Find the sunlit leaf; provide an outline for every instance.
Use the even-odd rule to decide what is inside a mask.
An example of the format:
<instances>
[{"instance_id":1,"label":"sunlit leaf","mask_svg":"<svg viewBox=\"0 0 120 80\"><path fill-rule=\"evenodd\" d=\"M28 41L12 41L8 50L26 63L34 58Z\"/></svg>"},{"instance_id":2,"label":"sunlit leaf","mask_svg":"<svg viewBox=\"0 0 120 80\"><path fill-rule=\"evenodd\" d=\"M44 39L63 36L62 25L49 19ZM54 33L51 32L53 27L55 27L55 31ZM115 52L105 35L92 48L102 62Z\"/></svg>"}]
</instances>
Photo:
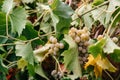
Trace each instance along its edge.
<instances>
[{"instance_id":1,"label":"sunlit leaf","mask_svg":"<svg viewBox=\"0 0 120 80\"><path fill-rule=\"evenodd\" d=\"M94 66L94 71L96 78L101 77L102 73L102 70L107 70L111 72L115 72L117 70L110 62L107 58L102 58L100 54L95 58L90 54L88 58L88 62L86 63L84 67L85 67L85 69L89 66L91 65Z\"/></svg>"},{"instance_id":2,"label":"sunlit leaf","mask_svg":"<svg viewBox=\"0 0 120 80\"><path fill-rule=\"evenodd\" d=\"M32 64L33 66L34 62L33 52L32 48L31 43L29 43L25 44L20 42L16 42L16 44L17 44L15 48L16 50L16 55L21 57L28 61L28 63Z\"/></svg>"},{"instance_id":3,"label":"sunlit leaf","mask_svg":"<svg viewBox=\"0 0 120 80\"><path fill-rule=\"evenodd\" d=\"M19 69L21 69L23 71L26 66L28 65L28 63L25 59L21 58L21 59L17 61L18 70Z\"/></svg>"},{"instance_id":4,"label":"sunlit leaf","mask_svg":"<svg viewBox=\"0 0 120 80\"><path fill-rule=\"evenodd\" d=\"M115 49L119 49L120 51L120 47L119 47L108 37L106 41L106 43L103 49L105 53L109 54L114 52Z\"/></svg>"},{"instance_id":5,"label":"sunlit leaf","mask_svg":"<svg viewBox=\"0 0 120 80\"><path fill-rule=\"evenodd\" d=\"M99 56L98 55L98 54L102 54L103 48L106 42L106 39L104 38L94 44L90 45L88 49L89 54L90 53L95 57Z\"/></svg>"},{"instance_id":6,"label":"sunlit leaf","mask_svg":"<svg viewBox=\"0 0 120 80\"><path fill-rule=\"evenodd\" d=\"M22 0L22 2L27 3L31 3L35 0Z\"/></svg>"},{"instance_id":7,"label":"sunlit leaf","mask_svg":"<svg viewBox=\"0 0 120 80\"><path fill-rule=\"evenodd\" d=\"M2 11L7 12L5 13L9 13L13 7L13 0L4 0L4 2L2 6Z\"/></svg>"},{"instance_id":8,"label":"sunlit leaf","mask_svg":"<svg viewBox=\"0 0 120 80\"><path fill-rule=\"evenodd\" d=\"M94 0L92 4L94 6L100 5L100 4L104 2L104 0Z\"/></svg>"},{"instance_id":9,"label":"sunlit leaf","mask_svg":"<svg viewBox=\"0 0 120 80\"><path fill-rule=\"evenodd\" d=\"M110 20L111 22L112 13L115 11L116 7L120 5L120 1L118 0L110 0L110 1L107 11L108 11L106 15L105 23L108 24L109 24Z\"/></svg>"},{"instance_id":10,"label":"sunlit leaf","mask_svg":"<svg viewBox=\"0 0 120 80\"><path fill-rule=\"evenodd\" d=\"M46 75L42 68L41 62L39 65L38 63L35 67L35 72L39 75L46 79L47 80L49 80Z\"/></svg>"},{"instance_id":11,"label":"sunlit leaf","mask_svg":"<svg viewBox=\"0 0 120 80\"><path fill-rule=\"evenodd\" d=\"M50 47L50 44L46 44L46 45L33 51L34 55L37 60L41 62L42 61L44 60L45 56L48 51Z\"/></svg>"},{"instance_id":12,"label":"sunlit leaf","mask_svg":"<svg viewBox=\"0 0 120 80\"><path fill-rule=\"evenodd\" d=\"M54 0L56 1L60 1L54 4L58 4L54 6L56 6L56 7L53 11L54 14L61 17L66 18L70 18L73 13L73 10L70 8L72 7L70 7L63 2L59 0ZM62 14L61 15L61 13L62 13Z\"/></svg>"},{"instance_id":13,"label":"sunlit leaf","mask_svg":"<svg viewBox=\"0 0 120 80\"><path fill-rule=\"evenodd\" d=\"M107 6L103 6L97 9L92 11L91 14L92 12L92 16L96 22L98 19L101 23L101 24L105 25L106 12L104 11L103 10L107 8Z\"/></svg>"},{"instance_id":14,"label":"sunlit leaf","mask_svg":"<svg viewBox=\"0 0 120 80\"><path fill-rule=\"evenodd\" d=\"M78 51L78 47L76 43L74 41L70 36L66 35L64 39L69 45L69 49L63 52L62 54L64 57L64 62L65 66L68 70L73 71L74 78L81 77L82 74L81 69L79 64L78 55L79 54Z\"/></svg>"},{"instance_id":15,"label":"sunlit leaf","mask_svg":"<svg viewBox=\"0 0 120 80\"><path fill-rule=\"evenodd\" d=\"M20 7L19 7L14 10L13 11L10 15L10 19L12 27L12 32L17 32L19 36L20 36L22 32L25 27L26 23L26 12L24 8Z\"/></svg>"}]
</instances>

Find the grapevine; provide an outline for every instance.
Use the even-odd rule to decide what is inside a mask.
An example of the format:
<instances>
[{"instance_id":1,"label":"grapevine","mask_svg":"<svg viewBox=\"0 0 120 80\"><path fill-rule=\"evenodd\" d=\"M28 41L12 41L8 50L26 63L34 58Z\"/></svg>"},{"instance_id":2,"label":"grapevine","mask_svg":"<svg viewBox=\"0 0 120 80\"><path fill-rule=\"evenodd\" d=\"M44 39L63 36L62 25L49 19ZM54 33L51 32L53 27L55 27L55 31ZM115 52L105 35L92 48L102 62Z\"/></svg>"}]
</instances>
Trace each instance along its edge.
<instances>
[{"instance_id":1,"label":"grapevine","mask_svg":"<svg viewBox=\"0 0 120 80\"><path fill-rule=\"evenodd\" d=\"M1 0L0 3L0 80L22 80L20 79L27 80L104 80L119 80L120 78L120 27L119 29L120 23L120 0Z\"/></svg>"}]
</instances>

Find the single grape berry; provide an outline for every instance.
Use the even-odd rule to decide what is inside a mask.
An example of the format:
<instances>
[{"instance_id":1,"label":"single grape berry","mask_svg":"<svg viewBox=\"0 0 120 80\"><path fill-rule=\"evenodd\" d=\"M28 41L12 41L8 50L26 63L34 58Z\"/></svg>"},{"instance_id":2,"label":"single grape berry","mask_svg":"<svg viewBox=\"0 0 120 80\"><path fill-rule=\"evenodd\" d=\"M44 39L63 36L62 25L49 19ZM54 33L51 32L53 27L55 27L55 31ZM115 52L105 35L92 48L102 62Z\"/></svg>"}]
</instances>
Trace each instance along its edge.
<instances>
[{"instance_id":1,"label":"single grape berry","mask_svg":"<svg viewBox=\"0 0 120 80\"><path fill-rule=\"evenodd\" d=\"M77 30L77 29L73 27L70 29L72 33L76 32Z\"/></svg>"},{"instance_id":2,"label":"single grape berry","mask_svg":"<svg viewBox=\"0 0 120 80\"><path fill-rule=\"evenodd\" d=\"M77 50L82 51L83 48L81 46L77 48L79 49Z\"/></svg>"},{"instance_id":3,"label":"single grape berry","mask_svg":"<svg viewBox=\"0 0 120 80\"><path fill-rule=\"evenodd\" d=\"M77 30L76 32L79 37L82 33L82 30Z\"/></svg>"},{"instance_id":4,"label":"single grape berry","mask_svg":"<svg viewBox=\"0 0 120 80\"><path fill-rule=\"evenodd\" d=\"M97 38L98 41L102 39L103 39L103 35L99 35Z\"/></svg>"},{"instance_id":5,"label":"single grape berry","mask_svg":"<svg viewBox=\"0 0 120 80\"><path fill-rule=\"evenodd\" d=\"M57 39L55 38L53 38L51 42L55 44L56 42L57 44Z\"/></svg>"},{"instance_id":6,"label":"single grape berry","mask_svg":"<svg viewBox=\"0 0 120 80\"><path fill-rule=\"evenodd\" d=\"M54 51L57 52L59 51L59 48L55 47L54 46Z\"/></svg>"},{"instance_id":7,"label":"single grape berry","mask_svg":"<svg viewBox=\"0 0 120 80\"><path fill-rule=\"evenodd\" d=\"M118 42L118 38L117 37L114 37L112 38L113 42L116 42L114 43Z\"/></svg>"},{"instance_id":8,"label":"single grape berry","mask_svg":"<svg viewBox=\"0 0 120 80\"><path fill-rule=\"evenodd\" d=\"M64 44L63 43L59 43L60 50L61 49L65 48L64 47Z\"/></svg>"},{"instance_id":9,"label":"single grape berry","mask_svg":"<svg viewBox=\"0 0 120 80\"><path fill-rule=\"evenodd\" d=\"M50 42L52 42L52 39L55 37L51 36L49 39Z\"/></svg>"},{"instance_id":10,"label":"single grape berry","mask_svg":"<svg viewBox=\"0 0 120 80\"><path fill-rule=\"evenodd\" d=\"M52 76L55 76L53 75L57 74L57 70L53 70L51 73Z\"/></svg>"},{"instance_id":11,"label":"single grape berry","mask_svg":"<svg viewBox=\"0 0 120 80\"><path fill-rule=\"evenodd\" d=\"M59 45L61 44L57 43L56 42L55 47L59 48L61 46Z\"/></svg>"},{"instance_id":12,"label":"single grape berry","mask_svg":"<svg viewBox=\"0 0 120 80\"><path fill-rule=\"evenodd\" d=\"M55 46L55 44L51 44L50 47L50 48L54 48Z\"/></svg>"},{"instance_id":13,"label":"single grape berry","mask_svg":"<svg viewBox=\"0 0 120 80\"><path fill-rule=\"evenodd\" d=\"M78 36L75 37L75 42L78 43L80 42L80 37Z\"/></svg>"}]
</instances>

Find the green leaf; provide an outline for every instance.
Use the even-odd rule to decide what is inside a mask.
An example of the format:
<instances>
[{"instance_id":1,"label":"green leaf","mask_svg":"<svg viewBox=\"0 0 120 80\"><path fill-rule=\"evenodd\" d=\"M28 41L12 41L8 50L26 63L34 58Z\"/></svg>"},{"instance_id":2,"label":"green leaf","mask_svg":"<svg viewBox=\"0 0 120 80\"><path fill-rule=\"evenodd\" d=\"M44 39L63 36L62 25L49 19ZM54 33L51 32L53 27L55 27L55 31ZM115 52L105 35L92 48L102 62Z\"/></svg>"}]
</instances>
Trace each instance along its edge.
<instances>
[{"instance_id":1,"label":"green leaf","mask_svg":"<svg viewBox=\"0 0 120 80\"><path fill-rule=\"evenodd\" d=\"M29 64L28 63L27 70L28 68L28 72L30 76L34 76L35 74L35 69L33 65Z\"/></svg>"},{"instance_id":2,"label":"green leaf","mask_svg":"<svg viewBox=\"0 0 120 80\"><path fill-rule=\"evenodd\" d=\"M73 12L72 8L63 2L58 0L56 0L60 2L57 2L55 6L57 7L53 10L53 12L54 14L61 17L66 18L70 18L73 13Z\"/></svg>"},{"instance_id":3,"label":"green leaf","mask_svg":"<svg viewBox=\"0 0 120 80\"><path fill-rule=\"evenodd\" d=\"M2 56L0 54L0 79L2 80L6 80L6 75L8 72L8 71L7 67L3 64Z\"/></svg>"},{"instance_id":4,"label":"green leaf","mask_svg":"<svg viewBox=\"0 0 120 80\"><path fill-rule=\"evenodd\" d=\"M82 16L82 19L86 27L88 27L90 29L92 26L93 20L91 16L92 14L90 13L92 12L88 13ZM84 5L80 8L76 9L76 14L79 15L83 14L84 12L88 11L92 8L91 5Z\"/></svg>"},{"instance_id":5,"label":"green leaf","mask_svg":"<svg viewBox=\"0 0 120 80\"><path fill-rule=\"evenodd\" d=\"M68 70L73 71L74 78L81 77L82 75L81 69L79 64L78 55L79 54L78 51L78 46L77 45L71 37L67 35L66 34L64 39L69 45L69 49L63 52L62 54L64 57L64 62L65 66Z\"/></svg>"},{"instance_id":6,"label":"green leaf","mask_svg":"<svg viewBox=\"0 0 120 80\"><path fill-rule=\"evenodd\" d=\"M47 80L49 80L45 74L42 68L42 64L40 63L41 64L37 64L35 67L35 73L36 73Z\"/></svg>"},{"instance_id":7,"label":"green leaf","mask_svg":"<svg viewBox=\"0 0 120 80\"><path fill-rule=\"evenodd\" d=\"M1 11L3 3L4 0L0 0L0 11Z\"/></svg>"},{"instance_id":8,"label":"green leaf","mask_svg":"<svg viewBox=\"0 0 120 80\"><path fill-rule=\"evenodd\" d=\"M23 3L31 3L35 0L22 0Z\"/></svg>"},{"instance_id":9,"label":"green leaf","mask_svg":"<svg viewBox=\"0 0 120 80\"><path fill-rule=\"evenodd\" d=\"M118 9L113 13L114 16L112 21L110 25L110 26L115 27L115 25L118 24L116 23L120 21L120 17L119 19L120 15L120 8L116 8ZM117 14L116 15L116 13L117 13Z\"/></svg>"},{"instance_id":10,"label":"green leaf","mask_svg":"<svg viewBox=\"0 0 120 80\"><path fill-rule=\"evenodd\" d=\"M116 62L120 62L120 49L115 49L113 53L110 54L110 56L112 59L112 60Z\"/></svg>"},{"instance_id":11,"label":"green leaf","mask_svg":"<svg viewBox=\"0 0 120 80\"><path fill-rule=\"evenodd\" d=\"M119 47L108 37L106 41L106 43L103 49L104 52L108 54L113 53L115 49L116 49L120 50L120 47Z\"/></svg>"},{"instance_id":12,"label":"green leaf","mask_svg":"<svg viewBox=\"0 0 120 80\"><path fill-rule=\"evenodd\" d=\"M108 24L109 24L110 20L111 21L112 14L115 10L117 5L118 7L120 5L120 1L118 0L110 0L110 2L107 10L108 12L106 14L106 18L105 23Z\"/></svg>"},{"instance_id":13,"label":"green leaf","mask_svg":"<svg viewBox=\"0 0 120 80\"><path fill-rule=\"evenodd\" d=\"M33 51L32 48L31 43L29 43L25 44L20 42L16 42L16 48L15 46L16 52L16 56L19 56L23 58L28 61L28 63L33 65L34 63Z\"/></svg>"},{"instance_id":14,"label":"green leaf","mask_svg":"<svg viewBox=\"0 0 120 80\"><path fill-rule=\"evenodd\" d=\"M1 18L0 23L0 35L4 35L5 37L6 33L6 17L5 13L1 12L0 13L0 20ZM4 43L8 40L7 39L0 36L0 43Z\"/></svg>"},{"instance_id":15,"label":"green leaf","mask_svg":"<svg viewBox=\"0 0 120 80\"><path fill-rule=\"evenodd\" d=\"M100 5L100 4L104 2L104 0L94 0L92 4L94 6Z\"/></svg>"},{"instance_id":16,"label":"green leaf","mask_svg":"<svg viewBox=\"0 0 120 80\"><path fill-rule=\"evenodd\" d=\"M107 6L103 6L97 9L92 11L92 16L96 22L98 19L101 23L101 24L105 25L106 12L102 10L104 10L108 7Z\"/></svg>"},{"instance_id":17,"label":"green leaf","mask_svg":"<svg viewBox=\"0 0 120 80\"><path fill-rule=\"evenodd\" d=\"M40 25L41 29L42 30L46 33L50 33L52 31L51 26L49 23L44 23L43 21Z\"/></svg>"},{"instance_id":18,"label":"green leaf","mask_svg":"<svg viewBox=\"0 0 120 80\"><path fill-rule=\"evenodd\" d=\"M103 50L105 43L106 45L106 39L104 38L94 44L90 45L88 48L88 52L90 53L95 57L97 57L100 53L101 55Z\"/></svg>"},{"instance_id":19,"label":"green leaf","mask_svg":"<svg viewBox=\"0 0 120 80\"><path fill-rule=\"evenodd\" d=\"M24 59L22 58L18 60L17 63L18 69L22 69L20 70L24 71L24 69L28 64L28 62Z\"/></svg>"},{"instance_id":20,"label":"green leaf","mask_svg":"<svg viewBox=\"0 0 120 80\"><path fill-rule=\"evenodd\" d=\"M54 13L51 12L51 16L53 24L53 25L56 31L56 26L59 21L58 15L57 17Z\"/></svg>"},{"instance_id":21,"label":"green leaf","mask_svg":"<svg viewBox=\"0 0 120 80\"><path fill-rule=\"evenodd\" d=\"M8 13L12 10L13 6L13 0L5 0L2 6L2 11L5 11L3 12Z\"/></svg>"},{"instance_id":22,"label":"green leaf","mask_svg":"<svg viewBox=\"0 0 120 80\"><path fill-rule=\"evenodd\" d=\"M25 29L23 31L22 35L26 37L27 41L28 40L38 37L38 33L33 27L32 23L28 22L27 21ZM32 47L35 47L44 43L41 39L37 40L32 41Z\"/></svg>"},{"instance_id":23,"label":"green leaf","mask_svg":"<svg viewBox=\"0 0 120 80\"><path fill-rule=\"evenodd\" d=\"M59 1L60 0L53 0L50 6L52 9L52 10L56 9L57 5L58 7Z\"/></svg>"},{"instance_id":24,"label":"green leaf","mask_svg":"<svg viewBox=\"0 0 120 80\"><path fill-rule=\"evenodd\" d=\"M19 7L14 10L13 11L10 15L10 19L12 27L12 32L17 32L19 36L20 36L22 32L25 27L26 23L26 12L24 8L20 7Z\"/></svg>"},{"instance_id":25,"label":"green leaf","mask_svg":"<svg viewBox=\"0 0 120 80\"><path fill-rule=\"evenodd\" d=\"M59 22L56 27L56 33L59 34L66 34L68 31L70 26L71 20L72 22L71 18L67 19L60 17L59 18Z\"/></svg>"}]
</instances>

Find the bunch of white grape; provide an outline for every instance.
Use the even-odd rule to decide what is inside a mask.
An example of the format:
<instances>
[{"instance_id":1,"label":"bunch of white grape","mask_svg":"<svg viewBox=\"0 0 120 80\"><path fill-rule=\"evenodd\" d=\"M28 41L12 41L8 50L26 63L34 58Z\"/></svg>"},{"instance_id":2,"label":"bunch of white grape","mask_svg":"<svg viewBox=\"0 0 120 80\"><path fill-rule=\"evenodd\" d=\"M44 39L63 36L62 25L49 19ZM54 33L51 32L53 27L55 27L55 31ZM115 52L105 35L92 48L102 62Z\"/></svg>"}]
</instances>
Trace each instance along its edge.
<instances>
[{"instance_id":1,"label":"bunch of white grape","mask_svg":"<svg viewBox=\"0 0 120 80\"><path fill-rule=\"evenodd\" d=\"M69 32L69 34L72 38L78 45L79 54L79 58L80 64L83 64L89 60L87 59L89 55L87 51L87 49L89 45L90 33L87 27L82 28L84 29L79 29L72 27Z\"/></svg>"},{"instance_id":2,"label":"bunch of white grape","mask_svg":"<svg viewBox=\"0 0 120 80\"><path fill-rule=\"evenodd\" d=\"M59 50L64 48L64 44L63 43L59 43L55 37L51 36L49 39L50 45L50 47L48 51L49 54L53 54L56 55L56 54Z\"/></svg>"}]
</instances>

